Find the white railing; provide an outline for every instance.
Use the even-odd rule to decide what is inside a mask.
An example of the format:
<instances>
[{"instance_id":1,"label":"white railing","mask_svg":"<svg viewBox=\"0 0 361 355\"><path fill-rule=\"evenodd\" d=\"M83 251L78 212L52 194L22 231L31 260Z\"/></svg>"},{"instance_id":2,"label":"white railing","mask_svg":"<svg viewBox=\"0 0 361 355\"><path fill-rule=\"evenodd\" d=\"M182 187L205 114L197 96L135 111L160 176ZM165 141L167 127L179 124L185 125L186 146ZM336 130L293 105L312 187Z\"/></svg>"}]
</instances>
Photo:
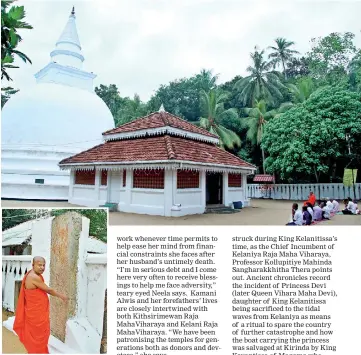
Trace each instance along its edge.
<instances>
[{"instance_id":1,"label":"white railing","mask_svg":"<svg viewBox=\"0 0 361 355\"><path fill-rule=\"evenodd\" d=\"M27 271L32 268L32 256L28 255L10 256L6 256L2 255L2 298L3 302L2 306L9 311L14 312L14 299L15 281L22 280Z\"/></svg>"},{"instance_id":2,"label":"white railing","mask_svg":"<svg viewBox=\"0 0 361 355\"><path fill-rule=\"evenodd\" d=\"M354 200L354 191L353 187L346 187L341 183L316 184L278 184L272 185L252 184L248 184L248 198L266 198L286 200L307 200L310 191L313 191L318 199L328 198L340 200L350 197ZM356 198L357 200L361 199L361 183L357 183L355 186Z\"/></svg>"}]
</instances>

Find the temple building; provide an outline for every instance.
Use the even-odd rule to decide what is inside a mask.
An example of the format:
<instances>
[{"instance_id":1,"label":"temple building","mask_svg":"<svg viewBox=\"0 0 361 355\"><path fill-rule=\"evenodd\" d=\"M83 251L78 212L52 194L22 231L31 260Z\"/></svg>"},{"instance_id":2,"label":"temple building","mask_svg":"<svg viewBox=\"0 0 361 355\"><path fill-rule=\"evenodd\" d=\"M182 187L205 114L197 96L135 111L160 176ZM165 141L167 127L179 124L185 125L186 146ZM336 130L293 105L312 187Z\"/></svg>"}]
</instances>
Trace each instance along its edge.
<instances>
[{"instance_id":1,"label":"temple building","mask_svg":"<svg viewBox=\"0 0 361 355\"><path fill-rule=\"evenodd\" d=\"M63 31L50 54L51 61L35 75L36 81L26 90L21 90L13 96L5 105L2 111L2 164L1 168L2 180L2 198L34 199L51 200L67 200L69 187L69 172L60 170L57 164L60 160L89 148L101 142L100 132L114 128L114 122L111 112L101 98L94 93L93 82L96 75L82 69L84 58L77 31L74 7Z\"/></svg>"},{"instance_id":2,"label":"temple building","mask_svg":"<svg viewBox=\"0 0 361 355\"><path fill-rule=\"evenodd\" d=\"M95 207L109 203L113 203L118 211L134 213L167 216L179 216L204 213L207 206L230 206L234 202L242 202L245 207L249 204L247 193L247 175L255 173L256 167L218 147L219 141L217 136L165 111L163 105L159 111L103 133L104 143L62 160L59 164L60 168L70 170L69 202L74 204Z\"/></svg>"}]
</instances>

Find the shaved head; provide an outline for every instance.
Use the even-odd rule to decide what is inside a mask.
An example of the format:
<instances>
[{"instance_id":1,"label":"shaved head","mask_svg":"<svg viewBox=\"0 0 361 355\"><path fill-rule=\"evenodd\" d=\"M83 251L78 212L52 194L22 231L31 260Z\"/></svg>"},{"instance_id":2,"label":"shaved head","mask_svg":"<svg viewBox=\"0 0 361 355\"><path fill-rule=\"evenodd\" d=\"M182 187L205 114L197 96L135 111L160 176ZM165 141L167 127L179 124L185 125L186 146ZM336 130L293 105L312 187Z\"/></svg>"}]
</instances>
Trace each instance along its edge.
<instances>
[{"instance_id":1,"label":"shaved head","mask_svg":"<svg viewBox=\"0 0 361 355\"><path fill-rule=\"evenodd\" d=\"M35 256L32 263L33 271L38 275L42 274L45 270L45 266L46 262L44 257L39 256Z\"/></svg>"},{"instance_id":2,"label":"shaved head","mask_svg":"<svg viewBox=\"0 0 361 355\"><path fill-rule=\"evenodd\" d=\"M44 262L45 264L45 258L40 256L35 256L33 259L32 263L34 264L36 262L41 261L39 262Z\"/></svg>"}]
</instances>

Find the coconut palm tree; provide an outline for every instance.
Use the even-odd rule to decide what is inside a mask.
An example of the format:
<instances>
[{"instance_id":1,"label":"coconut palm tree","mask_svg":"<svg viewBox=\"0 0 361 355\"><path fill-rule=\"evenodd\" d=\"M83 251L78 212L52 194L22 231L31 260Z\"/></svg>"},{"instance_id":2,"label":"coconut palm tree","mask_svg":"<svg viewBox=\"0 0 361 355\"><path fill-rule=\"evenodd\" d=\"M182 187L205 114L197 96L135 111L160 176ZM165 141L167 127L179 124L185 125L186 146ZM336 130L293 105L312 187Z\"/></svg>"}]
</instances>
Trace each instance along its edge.
<instances>
[{"instance_id":1,"label":"coconut palm tree","mask_svg":"<svg viewBox=\"0 0 361 355\"><path fill-rule=\"evenodd\" d=\"M296 83L298 84L287 84L287 86L292 93L294 97L294 101L297 103L301 103L307 100L310 96L315 90L316 89L314 84L311 78L307 77L300 80Z\"/></svg>"},{"instance_id":2,"label":"coconut palm tree","mask_svg":"<svg viewBox=\"0 0 361 355\"><path fill-rule=\"evenodd\" d=\"M15 0L2 0L1 3L1 71L1 79L5 78L9 81L12 80L6 70L9 68L18 68L18 66L13 65L15 55L22 59L25 62L31 63L31 60L23 53L17 50L16 48L22 39L18 32L19 29L32 29L32 26L23 21L25 15L24 6L12 6L8 11L8 8Z\"/></svg>"},{"instance_id":3,"label":"coconut palm tree","mask_svg":"<svg viewBox=\"0 0 361 355\"><path fill-rule=\"evenodd\" d=\"M293 106L293 104L289 102L282 103L279 108L267 111L267 103L263 100L256 100L255 105L251 108L243 108L244 112L248 115L244 122L245 128L247 128L247 133L246 137L253 145L260 146L262 141L264 127L268 120L278 116L285 112ZM261 146L262 158L263 172L266 173L265 168L265 153L263 148Z\"/></svg>"},{"instance_id":4,"label":"coconut palm tree","mask_svg":"<svg viewBox=\"0 0 361 355\"><path fill-rule=\"evenodd\" d=\"M245 106L253 106L256 100L260 100L263 99L272 104L274 104L276 99L281 101L283 97L280 89L285 88L280 79L280 73L271 70L272 64L264 60L264 50L260 51L255 46L255 52L250 54L251 58L253 62L253 66L249 66L247 69L250 75L241 79L235 84L235 88L239 91L239 98Z\"/></svg>"},{"instance_id":5,"label":"coconut palm tree","mask_svg":"<svg viewBox=\"0 0 361 355\"><path fill-rule=\"evenodd\" d=\"M201 97L202 111L203 117L200 118L199 123L201 127L218 136L220 141L220 146L223 148L233 149L241 145L241 141L238 135L230 129L228 129L221 124L222 120L229 118L239 118L238 113L236 109L232 108L225 110L224 107L224 101L227 97L227 95L215 89L211 89L208 93L202 89L200 93Z\"/></svg>"},{"instance_id":6,"label":"coconut palm tree","mask_svg":"<svg viewBox=\"0 0 361 355\"><path fill-rule=\"evenodd\" d=\"M288 48L295 44L293 41L288 41L284 38L276 38L275 41L276 43L276 47L272 46L271 46L267 48L273 50L273 52L269 54L269 60L270 58L274 69L277 65L281 64L283 69L283 73L286 80L287 80L286 67L286 63L292 59L294 55L295 54L299 54L299 52L295 50Z\"/></svg>"}]
</instances>

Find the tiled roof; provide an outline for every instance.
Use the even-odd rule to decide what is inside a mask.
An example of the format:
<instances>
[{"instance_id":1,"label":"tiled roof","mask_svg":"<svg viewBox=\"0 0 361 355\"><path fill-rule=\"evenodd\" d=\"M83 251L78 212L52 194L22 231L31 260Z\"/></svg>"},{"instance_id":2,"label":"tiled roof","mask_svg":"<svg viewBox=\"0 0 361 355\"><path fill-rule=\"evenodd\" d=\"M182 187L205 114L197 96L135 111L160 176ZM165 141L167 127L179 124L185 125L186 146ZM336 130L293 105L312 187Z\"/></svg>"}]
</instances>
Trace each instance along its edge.
<instances>
[{"instance_id":1,"label":"tiled roof","mask_svg":"<svg viewBox=\"0 0 361 355\"><path fill-rule=\"evenodd\" d=\"M263 174L258 174L257 176L256 174L253 180L253 182L274 182L274 177L273 175Z\"/></svg>"},{"instance_id":2,"label":"tiled roof","mask_svg":"<svg viewBox=\"0 0 361 355\"><path fill-rule=\"evenodd\" d=\"M212 144L196 141L174 136L164 135L165 136L148 137L129 140L109 141L61 161L60 165L91 163L103 163L142 162L162 161L169 162L176 160L212 164L254 168L254 166L244 161L232 154Z\"/></svg>"},{"instance_id":3,"label":"tiled roof","mask_svg":"<svg viewBox=\"0 0 361 355\"><path fill-rule=\"evenodd\" d=\"M107 131L102 134L104 135L108 135L112 134L130 132L148 129L164 127L168 126L171 127L176 128L190 132L204 135L210 137L218 138L217 136L211 133L206 130L196 126L187 121L180 118L167 112L156 112L149 115L135 120L115 128Z\"/></svg>"}]
</instances>

